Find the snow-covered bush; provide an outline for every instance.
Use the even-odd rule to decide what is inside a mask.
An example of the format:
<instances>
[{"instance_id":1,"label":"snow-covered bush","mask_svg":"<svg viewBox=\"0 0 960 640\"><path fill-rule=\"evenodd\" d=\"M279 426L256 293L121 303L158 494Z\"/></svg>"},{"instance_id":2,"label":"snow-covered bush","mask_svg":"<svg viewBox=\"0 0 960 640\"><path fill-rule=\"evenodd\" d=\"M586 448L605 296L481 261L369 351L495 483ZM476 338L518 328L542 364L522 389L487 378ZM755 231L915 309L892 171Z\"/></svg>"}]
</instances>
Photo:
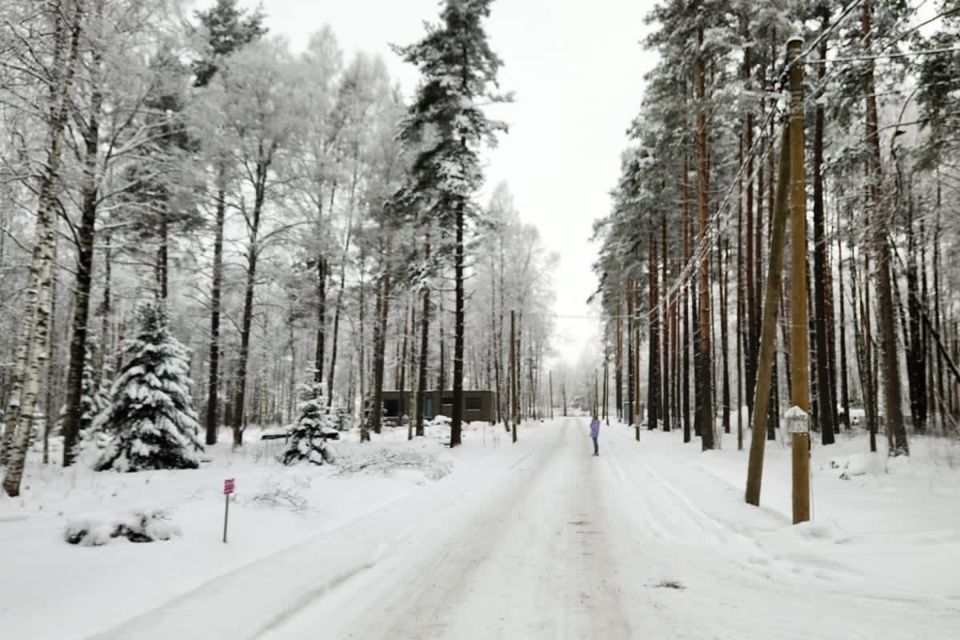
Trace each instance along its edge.
<instances>
[{"instance_id":1,"label":"snow-covered bush","mask_svg":"<svg viewBox=\"0 0 960 640\"><path fill-rule=\"evenodd\" d=\"M302 401L299 406L299 417L297 423L290 428L288 446L282 457L282 462L287 465L306 460L314 464L320 465L326 462L332 463L334 458L326 443L327 438L338 435L337 425L338 421L337 417L327 406L323 391L322 384L314 382L300 387Z\"/></svg>"},{"instance_id":2,"label":"snow-covered bush","mask_svg":"<svg viewBox=\"0 0 960 640\"><path fill-rule=\"evenodd\" d=\"M112 515L90 514L78 517L69 521L65 533L65 540L69 543L84 546L101 546L118 537L124 537L133 542L151 542L157 540L168 540L183 533L164 511L137 511L132 513Z\"/></svg>"},{"instance_id":3,"label":"snow-covered bush","mask_svg":"<svg viewBox=\"0 0 960 640\"><path fill-rule=\"evenodd\" d=\"M192 382L188 375L189 368L186 348L168 332L164 309L158 304L149 303L140 307L140 333L125 344L126 363L111 388L111 406L99 415L94 424L95 431L110 435L110 441L95 464L97 470L137 471L147 469L182 469L199 467L195 452L203 449L199 437L199 427L189 391Z\"/></svg>"},{"instance_id":4,"label":"snow-covered bush","mask_svg":"<svg viewBox=\"0 0 960 640\"><path fill-rule=\"evenodd\" d=\"M426 448L420 446L403 443L396 446L383 446L371 449L369 445L353 450L353 455L348 453L343 456L338 464L338 473L345 474L362 472L388 476L400 470L413 470L421 472L426 479L438 480L452 472L452 462L445 457L437 455L431 448L439 445L433 444Z\"/></svg>"}]
</instances>

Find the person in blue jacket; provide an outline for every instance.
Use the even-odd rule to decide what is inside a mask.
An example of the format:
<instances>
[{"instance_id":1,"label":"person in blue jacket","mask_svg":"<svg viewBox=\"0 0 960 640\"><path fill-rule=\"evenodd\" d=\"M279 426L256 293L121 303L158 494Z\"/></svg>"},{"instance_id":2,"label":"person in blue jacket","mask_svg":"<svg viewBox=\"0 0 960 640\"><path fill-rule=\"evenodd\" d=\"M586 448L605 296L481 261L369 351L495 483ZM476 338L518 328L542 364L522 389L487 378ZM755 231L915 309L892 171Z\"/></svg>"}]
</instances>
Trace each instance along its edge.
<instances>
[{"instance_id":1,"label":"person in blue jacket","mask_svg":"<svg viewBox=\"0 0 960 640\"><path fill-rule=\"evenodd\" d=\"M599 456L598 447L598 438L600 426L600 422L597 415L594 415L592 420L590 424L590 436L593 441L594 451L593 456Z\"/></svg>"}]
</instances>

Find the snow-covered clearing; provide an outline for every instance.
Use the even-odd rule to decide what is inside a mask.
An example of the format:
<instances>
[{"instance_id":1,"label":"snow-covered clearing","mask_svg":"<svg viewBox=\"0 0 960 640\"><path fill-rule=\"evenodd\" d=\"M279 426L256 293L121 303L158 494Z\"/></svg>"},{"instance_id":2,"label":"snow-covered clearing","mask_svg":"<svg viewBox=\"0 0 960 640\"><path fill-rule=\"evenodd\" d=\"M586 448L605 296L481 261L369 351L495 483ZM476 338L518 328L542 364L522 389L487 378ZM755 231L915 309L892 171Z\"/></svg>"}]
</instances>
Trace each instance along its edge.
<instances>
[{"instance_id":1,"label":"snow-covered clearing","mask_svg":"<svg viewBox=\"0 0 960 640\"><path fill-rule=\"evenodd\" d=\"M841 437L838 446L813 450L814 523L790 526L789 450L769 442L760 510L742 503L746 457L727 436L722 451L700 453L698 444L682 445L679 434L642 431L639 445L623 425L601 428L599 458L591 457L586 418L525 425L516 446L500 431L489 427L466 432L463 447L449 452L430 439L405 443L400 429L369 445L335 443L341 466L283 468L270 461L270 443L233 455L226 445L199 471L94 474L32 465L22 500L0 500L0 618L5 637L26 638L384 638L953 638L960 625L960 459L950 442L914 438L909 461L865 455L866 439ZM100 547L78 547L62 541L67 520L86 512L163 508L184 533L168 541L137 545L121 539ZM230 543L221 544L223 477L236 477L238 493L231 510Z\"/></svg>"}]
</instances>

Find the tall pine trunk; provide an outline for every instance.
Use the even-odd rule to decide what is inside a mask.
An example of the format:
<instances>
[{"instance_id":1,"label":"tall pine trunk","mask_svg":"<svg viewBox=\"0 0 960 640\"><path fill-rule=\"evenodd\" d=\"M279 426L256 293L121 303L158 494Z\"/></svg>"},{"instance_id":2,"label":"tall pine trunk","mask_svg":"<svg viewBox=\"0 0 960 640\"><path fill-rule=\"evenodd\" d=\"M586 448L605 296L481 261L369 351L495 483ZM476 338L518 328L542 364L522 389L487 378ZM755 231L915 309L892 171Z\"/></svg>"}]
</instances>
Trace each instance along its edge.
<instances>
[{"instance_id":1,"label":"tall pine trunk","mask_svg":"<svg viewBox=\"0 0 960 640\"><path fill-rule=\"evenodd\" d=\"M712 400L712 366L710 314L710 272L708 238L709 215L708 196L709 187L708 148L708 136L706 116L706 77L705 66L702 53L697 58L696 73L698 104L697 129L698 173L699 238L698 250L702 251L700 258L698 294L699 298L698 310L699 316L697 342L697 357L695 366L698 373L697 387L700 391L699 396L698 413L702 427L702 450L714 449L714 414ZM701 26L698 30L698 44L702 49L704 41L704 32Z\"/></svg>"},{"instance_id":2,"label":"tall pine trunk","mask_svg":"<svg viewBox=\"0 0 960 640\"><path fill-rule=\"evenodd\" d=\"M657 243L655 239L655 232L651 230L648 234L649 255L648 260L649 298L648 325L649 334L648 339L648 370L647 427L650 430L656 429L659 417L660 399L659 317L658 306Z\"/></svg>"},{"instance_id":3,"label":"tall pine trunk","mask_svg":"<svg viewBox=\"0 0 960 640\"><path fill-rule=\"evenodd\" d=\"M840 315L839 324L840 401L842 408L843 422L846 429L850 430L850 402L848 382L847 348L846 341L846 306L843 267L843 260L839 229L839 214L837 218L837 260L838 272L839 306ZM839 429L839 422L836 427Z\"/></svg>"},{"instance_id":4,"label":"tall pine trunk","mask_svg":"<svg viewBox=\"0 0 960 640\"><path fill-rule=\"evenodd\" d=\"M833 380L830 371L828 316L827 310L830 272L827 267L827 254L828 246L825 231L823 164L825 110L820 98L822 90L818 92L815 114L813 149L813 232L814 248L813 289L815 362L816 400L816 411L823 445L833 444L835 440L833 417L835 409ZM824 36L819 45L818 81L822 84L825 74L827 46L827 40ZM821 33L825 33L829 26L829 15L825 13L822 17Z\"/></svg>"},{"instance_id":5,"label":"tall pine trunk","mask_svg":"<svg viewBox=\"0 0 960 640\"><path fill-rule=\"evenodd\" d=\"M884 405L886 417L886 431L893 444L889 455L909 455L909 449L902 414L898 350L895 327L892 289L891 252L887 234L887 219L882 207L880 192L882 176L878 115L873 68L873 60L865 62L864 85L866 100L866 137L871 185L870 192L871 202L869 223L873 226L873 243L877 261L877 290L879 309L879 323L884 375ZM868 56L872 50L871 7L869 0L862 0L862 21L864 36L864 50Z\"/></svg>"},{"instance_id":6,"label":"tall pine trunk","mask_svg":"<svg viewBox=\"0 0 960 640\"><path fill-rule=\"evenodd\" d=\"M464 261L464 250L465 202L460 202L456 209L455 268L455 342L453 362L453 402L450 447L461 445L461 435L463 412L463 384L464 362L465 320Z\"/></svg>"},{"instance_id":7,"label":"tall pine trunk","mask_svg":"<svg viewBox=\"0 0 960 640\"><path fill-rule=\"evenodd\" d=\"M207 387L207 399L205 429L205 441L207 445L216 444L218 431L219 390L220 380L220 328L223 273L223 250L226 201L226 169L223 163L218 166L215 223L214 254L212 280L209 349L209 363Z\"/></svg>"},{"instance_id":8,"label":"tall pine trunk","mask_svg":"<svg viewBox=\"0 0 960 640\"><path fill-rule=\"evenodd\" d=\"M425 285L422 296L421 329L418 369L416 419L416 436L420 437L424 436L424 404L427 388L427 369L429 353L430 305L430 287ZM429 262L431 249L430 240L430 234L428 229L424 245L424 262ZM434 412L439 408L433 407Z\"/></svg>"}]
</instances>

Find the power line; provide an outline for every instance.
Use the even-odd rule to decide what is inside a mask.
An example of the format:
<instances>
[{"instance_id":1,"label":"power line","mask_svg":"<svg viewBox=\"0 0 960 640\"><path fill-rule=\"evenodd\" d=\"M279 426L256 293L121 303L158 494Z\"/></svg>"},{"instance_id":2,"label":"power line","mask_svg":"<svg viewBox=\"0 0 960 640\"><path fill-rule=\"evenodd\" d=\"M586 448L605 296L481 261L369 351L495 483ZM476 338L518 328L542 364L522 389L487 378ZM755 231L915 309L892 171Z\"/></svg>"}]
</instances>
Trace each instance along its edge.
<instances>
[{"instance_id":1,"label":"power line","mask_svg":"<svg viewBox=\"0 0 960 640\"><path fill-rule=\"evenodd\" d=\"M917 56L935 55L945 53L960 52L960 47L950 47L946 48L942 48L901 52L885 54L876 54L869 56L860 56L844 58L830 58L823 61L806 61L805 64L815 65L824 64L856 62Z\"/></svg>"}]
</instances>

